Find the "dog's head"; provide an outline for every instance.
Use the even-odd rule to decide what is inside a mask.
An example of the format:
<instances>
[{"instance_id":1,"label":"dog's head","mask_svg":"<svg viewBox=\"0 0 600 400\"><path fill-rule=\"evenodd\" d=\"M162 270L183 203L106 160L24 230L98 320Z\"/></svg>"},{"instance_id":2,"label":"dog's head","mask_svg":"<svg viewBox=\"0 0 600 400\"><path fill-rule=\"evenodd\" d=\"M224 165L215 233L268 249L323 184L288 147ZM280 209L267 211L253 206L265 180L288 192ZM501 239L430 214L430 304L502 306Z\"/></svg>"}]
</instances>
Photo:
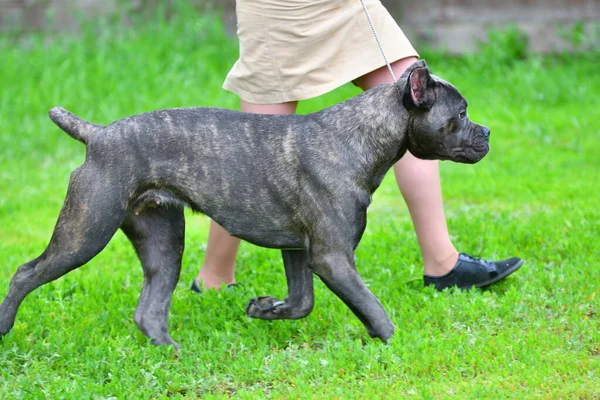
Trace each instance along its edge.
<instances>
[{"instance_id":1,"label":"dog's head","mask_svg":"<svg viewBox=\"0 0 600 400\"><path fill-rule=\"evenodd\" d=\"M465 163L475 163L482 159L489 151L489 143L490 129L469 120L467 109L467 102L454 86L430 73L425 62L421 60L410 66L397 83L402 91L402 102L409 114L408 133L408 150L415 156L422 159L430 159L449 160Z\"/></svg>"}]
</instances>

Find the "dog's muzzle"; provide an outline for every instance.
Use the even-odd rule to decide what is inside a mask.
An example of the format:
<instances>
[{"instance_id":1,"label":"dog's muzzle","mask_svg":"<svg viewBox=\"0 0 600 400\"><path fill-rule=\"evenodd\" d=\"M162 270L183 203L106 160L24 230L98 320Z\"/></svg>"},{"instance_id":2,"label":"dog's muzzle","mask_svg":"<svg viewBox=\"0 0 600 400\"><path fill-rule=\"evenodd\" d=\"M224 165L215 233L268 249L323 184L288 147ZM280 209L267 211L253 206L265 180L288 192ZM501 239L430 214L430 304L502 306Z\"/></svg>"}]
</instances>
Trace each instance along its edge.
<instances>
[{"instance_id":1,"label":"dog's muzzle","mask_svg":"<svg viewBox=\"0 0 600 400\"><path fill-rule=\"evenodd\" d=\"M489 151L490 148L489 143L489 139L491 132L489 128L482 125L473 139L470 146L465 147L455 148L453 152L452 161L463 163L472 164L476 163L485 157Z\"/></svg>"}]
</instances>

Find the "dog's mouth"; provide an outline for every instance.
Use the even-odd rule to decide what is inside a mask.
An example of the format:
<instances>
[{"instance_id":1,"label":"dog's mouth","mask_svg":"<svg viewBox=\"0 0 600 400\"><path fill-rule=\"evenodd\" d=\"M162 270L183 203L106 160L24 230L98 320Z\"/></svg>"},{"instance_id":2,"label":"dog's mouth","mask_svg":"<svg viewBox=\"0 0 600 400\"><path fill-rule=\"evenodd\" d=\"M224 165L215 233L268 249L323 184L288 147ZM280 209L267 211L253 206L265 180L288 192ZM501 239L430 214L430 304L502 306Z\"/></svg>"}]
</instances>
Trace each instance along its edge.
<instances>
[{"instance_id":1,"label":"dog's mouth","mask_svg":"<svg viewBox=\"0 0 600 400\"><path fill-rule=\"evenodd\" d=\"M480 141L466 146L464 144L453 148L449 151L438 148L437 151L427 151L424 149L416 146L414 147L409 147L409 151L416 157L420 159L431 160L445 160L462 163L471 164L476 163L486 156L490 149L489 142L485 141Z\"/></svg>"},{"instance_id":2,"label":"dog's mouth","mask_svg":"<svg viewBox=\"0 0 600 400\"><path fill-rule=\"evenodd\" d=\"M485 157L489 151L489 144L485 143L482 143L475 146L468 148L457 148L453 149L453 153L451 159L453 161L463 163L472 164L476 163Z\"/></svg>"}]
</instances>

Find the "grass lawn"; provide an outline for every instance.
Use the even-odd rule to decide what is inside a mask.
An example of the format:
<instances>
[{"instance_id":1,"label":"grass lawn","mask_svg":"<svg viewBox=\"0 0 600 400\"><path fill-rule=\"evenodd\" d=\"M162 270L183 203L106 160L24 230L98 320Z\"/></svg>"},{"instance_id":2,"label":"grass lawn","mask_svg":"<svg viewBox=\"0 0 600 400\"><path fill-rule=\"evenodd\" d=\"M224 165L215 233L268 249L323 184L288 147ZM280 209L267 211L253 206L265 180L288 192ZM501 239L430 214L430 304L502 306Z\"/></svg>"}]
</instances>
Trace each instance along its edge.
<instances>
[{"instance_id":1,"label":"grass lawn","mask_svg":"<svg viewBox=\"0 0 600 400\"><path fill-rule=\"evenodd\" d=\"M475 57L451 58L438 53L424 53L433 72L454 83L469 101L471 118L492 128L491 153L477 165L441 164L447 218L453 241L459 250L493 259L519 255L526 263L516 274L487 290L437 292L423 287L420 255L409 216L391 173L386 177L369 211L369 225L356 254L360 274L385 307L398 330L387 346L369 338L363 326L339 299L316 279L316 309L304 320L268 322L246 318L243 310L250 297L267 294L285 297L286 286L279 252L243 244L239 253L237 277L246 289L194 294L187 290L203 259L209 219L188 213L185 260L171 310L170 331L183 348L178 355L170 348L156 348L139 332L132 319L142 282L142 269L123 233L118 233L106 249L89 264L33 292L23 303L12 331L0 343L0 398L218 398L222 397L257 398L600 398L600 160L600 59L597 55L532 57L525 60L495 59L489 50L483 60ZM107 25L87 30L80 38L58 37L51 41L34 35L16 42L6 33L0 40L0 299L6 295L10 279L19 265L39 255L46 246L64 198L70 172L84 161L84 147L53 125L46 112L58 103L88 120L103 124L136 113L167 107L210 106L237 108L237 98L220 87L237 54L236 41L226 36L214 17L189 16L183 19L176 17L169 23L158 20L127 30ZM359 93L351 84L325 96L301 104L300 112L315 111Z\"/></svg>"}]
</instances>

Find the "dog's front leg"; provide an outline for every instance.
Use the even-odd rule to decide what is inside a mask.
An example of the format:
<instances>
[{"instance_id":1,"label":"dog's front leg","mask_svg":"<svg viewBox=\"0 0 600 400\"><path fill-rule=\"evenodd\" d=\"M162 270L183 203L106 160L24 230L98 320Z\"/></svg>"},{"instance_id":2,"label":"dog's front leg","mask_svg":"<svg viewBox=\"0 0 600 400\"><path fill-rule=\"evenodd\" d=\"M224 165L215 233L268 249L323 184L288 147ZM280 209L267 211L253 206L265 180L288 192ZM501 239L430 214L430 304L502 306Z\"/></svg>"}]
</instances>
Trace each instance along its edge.
<instances>
[{"instance_id":1,"label":"dog's front leg","mask_svg":"<svg viewBox=\"0 0 600 400\"><path fill-rule=\"evenodd\" d=\"M260 297L250 300L246 308L246 314L251 317L269 320L278 319L298 319L306 317L313 310L314 300L313 277L308 264L308 258L306 250L282 250L283 259L288 286L288 297L283 301L273 297L267 296Z\"/></svg>"},{"instance_id":2,"label":"dog's front leg","mask_svg":"<svg viewBox=\"0 0 600 400\"><path fill-rule=\"evenodd\" d=\"M314 271L321 279L354 313L366 327L370 336L380 338L384 343L394 334L394 327L382 305L366 286L356 271L353 251L343 251L331 246L314 246L311 250L311 265Z\"/></svg>"}]
</instances>

